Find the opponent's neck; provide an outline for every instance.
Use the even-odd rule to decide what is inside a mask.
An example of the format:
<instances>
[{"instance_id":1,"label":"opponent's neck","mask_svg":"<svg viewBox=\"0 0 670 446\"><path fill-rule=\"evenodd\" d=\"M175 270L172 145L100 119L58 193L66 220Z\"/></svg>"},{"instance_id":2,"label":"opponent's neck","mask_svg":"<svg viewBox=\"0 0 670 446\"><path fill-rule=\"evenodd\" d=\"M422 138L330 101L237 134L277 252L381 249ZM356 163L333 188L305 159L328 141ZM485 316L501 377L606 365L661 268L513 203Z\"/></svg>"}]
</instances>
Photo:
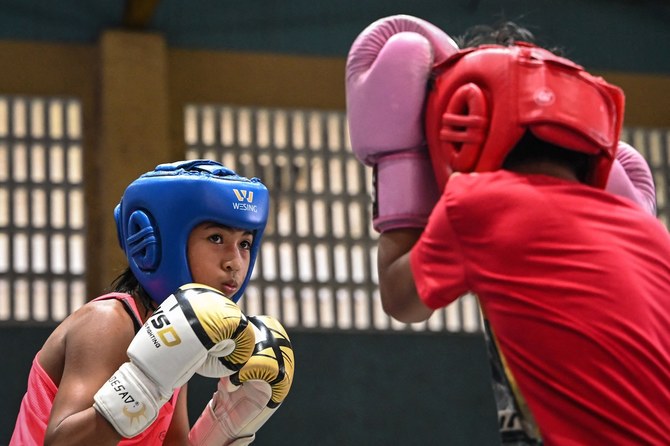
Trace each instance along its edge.
<instances>
[{"instance_id":1,"label":"opponent's neck","mask_svg":"<svg viewBox=\"0 0 670 446\"><path fill-rule=\"evenodd\" d=\"M567 166L549 161L528 161L530 162L520 163L509 169L511 171L524 174L542 174L566 180L568 181L579 182L576 174L573 169Z\"/></svg>"}]
</instances>

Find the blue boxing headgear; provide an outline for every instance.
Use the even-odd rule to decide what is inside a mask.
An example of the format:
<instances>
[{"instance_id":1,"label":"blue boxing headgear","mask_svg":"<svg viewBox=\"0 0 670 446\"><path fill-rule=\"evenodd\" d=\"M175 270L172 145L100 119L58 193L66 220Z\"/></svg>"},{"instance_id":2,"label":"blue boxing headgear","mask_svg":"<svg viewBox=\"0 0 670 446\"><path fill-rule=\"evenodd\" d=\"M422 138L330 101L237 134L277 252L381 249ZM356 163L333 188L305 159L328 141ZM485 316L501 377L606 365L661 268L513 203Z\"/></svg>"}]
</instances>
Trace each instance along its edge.
<instances>
[{"instance_id":1,"label":"blue boxing headgear","mask_svg":"<svg viewBox=\"0 0 670 446\"><path fill-rule=\"evenodd\" d=\"M192 160L158 165L155 170L144 174L128 186L120 202L114 210L119 242L126 255L130 268L141 285L155 302L160 303L180 286L193 281L187 258L187 245L190 233L198 225L205 222L212 222L234 228L251 231L253 235L248 273L238 291L231 298L236 303L242 295L250 279L268 217L269 197L267 188L256 178L249 179L238 175L230 169L217 162L209 160Z\"/></svg>"}]
</instances>

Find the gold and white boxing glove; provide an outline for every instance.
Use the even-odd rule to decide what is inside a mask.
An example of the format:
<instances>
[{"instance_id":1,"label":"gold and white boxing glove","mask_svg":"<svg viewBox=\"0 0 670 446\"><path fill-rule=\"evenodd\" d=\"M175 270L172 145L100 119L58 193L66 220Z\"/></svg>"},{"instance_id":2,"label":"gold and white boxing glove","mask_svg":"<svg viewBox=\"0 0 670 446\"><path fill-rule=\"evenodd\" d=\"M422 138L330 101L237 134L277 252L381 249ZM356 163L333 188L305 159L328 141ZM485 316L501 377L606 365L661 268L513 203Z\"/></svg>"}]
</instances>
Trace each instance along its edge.
<instances>
[{"instance_id":1,"label":"gold and white boxing glove","mask_svg":"<svg viewBox=\"0 0 670 446\"><path fill-rule=\"evenodd\" d=\"M284 328L277 320L269 316L249 316L248 320L255 330L256 343L253 355L238 373L220 379L215 393L205 409L189 433L189 440L193 446L244 446L250 444L255 438L255 434L275 412L288 394L293 380L295 360L292 345Z\"/></svg>"}]
</instances>

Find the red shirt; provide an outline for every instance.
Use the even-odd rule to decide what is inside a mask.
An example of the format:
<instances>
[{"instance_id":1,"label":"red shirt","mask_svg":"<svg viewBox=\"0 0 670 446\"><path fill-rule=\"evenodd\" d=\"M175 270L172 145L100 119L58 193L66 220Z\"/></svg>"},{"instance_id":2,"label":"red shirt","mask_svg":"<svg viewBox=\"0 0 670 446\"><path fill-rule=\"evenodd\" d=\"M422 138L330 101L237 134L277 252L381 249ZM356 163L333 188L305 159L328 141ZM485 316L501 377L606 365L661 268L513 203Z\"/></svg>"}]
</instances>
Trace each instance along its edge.
<instances>
[{"instance_id":1,"label":"red shirt","mask_svg":"<svg viewBox=\"0 0 670 446\"><path fill-rule=\"evenodd\" d=\"M443 307L468 291L476 294L498 340L499 346L516 384L540 428L545 444L614 445L670 445L670 236L662 224L627 201L591 187L542 175L520 175L505 171L452 177L432 214L426 230L410 254L412 270L421 299L431 308Z\"/></svg>"},{"instance_id":2,"label":"red shirt","mask_svg":"<svg viewBox=\"0 0 670 446\"><path fill-rule=\"evenodd\" d=\"M51 379L38 362L39 351L33 362L28 379L28 389L22 400L14 431L9 446L19 446L40 445L44 444L44 438L53 402L58 389ZM167 431L171 422L177 399L180 389L176 389L169 401L162 406L156 420L143 432L131 439L123 439L117 444L121 446L142 445L162 445ZM141 320L135 302L129 295L120 293L112 293L99 297L93 300L116 299L123 301L134 314L138 321Z\"/></svg>"}]
</instances>

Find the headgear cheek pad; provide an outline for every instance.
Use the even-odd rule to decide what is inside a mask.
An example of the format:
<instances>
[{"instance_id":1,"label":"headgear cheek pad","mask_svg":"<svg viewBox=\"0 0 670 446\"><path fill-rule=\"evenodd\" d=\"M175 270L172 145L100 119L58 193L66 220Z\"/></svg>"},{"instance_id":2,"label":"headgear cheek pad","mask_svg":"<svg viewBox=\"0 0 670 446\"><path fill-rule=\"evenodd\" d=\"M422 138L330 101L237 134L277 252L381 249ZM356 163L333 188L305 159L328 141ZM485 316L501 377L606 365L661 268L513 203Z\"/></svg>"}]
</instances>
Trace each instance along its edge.
<instances>
[{"instance_id":1,"label":"headgear cheek pad","mask_svg":"<svg viewBox=\"0 0 670 446\"><path fill-rule=\"evenodd\" d=\"M487 45L460 51L437 67L435 83L427 98L425 122L426 137L433 166L440 189L444 188L451 172L483 172L501 169L505 159L527 130L539 139L557 146L591 155L591 165L585 182L604 189L615 155L623 120L624 96L620 89L584 71L583 67L532 44L519 43L510 47Z\"/></svg>"},{"instance_id":2,"label":"headgear cheek pad","mask_svg":"<svg viewBox=\"0 0 670 446\"><path fill-rule=\"evenodd\" d=\"M141 285L155 302L160 303L180 286L194 281L188 264L187 246L190 233L200 223L211 222L234 228L251 231L253 235L248 273L239 289L231 299L236 302L242 295L251 276L268 216L269 196L267 189L257 178L249 179L241 176L217 162L209 160L192 160L158 165L155 170L144 174L128 186L114 212L119 242L126 255L130 268Z\"/></svg>"}]
</instances>

